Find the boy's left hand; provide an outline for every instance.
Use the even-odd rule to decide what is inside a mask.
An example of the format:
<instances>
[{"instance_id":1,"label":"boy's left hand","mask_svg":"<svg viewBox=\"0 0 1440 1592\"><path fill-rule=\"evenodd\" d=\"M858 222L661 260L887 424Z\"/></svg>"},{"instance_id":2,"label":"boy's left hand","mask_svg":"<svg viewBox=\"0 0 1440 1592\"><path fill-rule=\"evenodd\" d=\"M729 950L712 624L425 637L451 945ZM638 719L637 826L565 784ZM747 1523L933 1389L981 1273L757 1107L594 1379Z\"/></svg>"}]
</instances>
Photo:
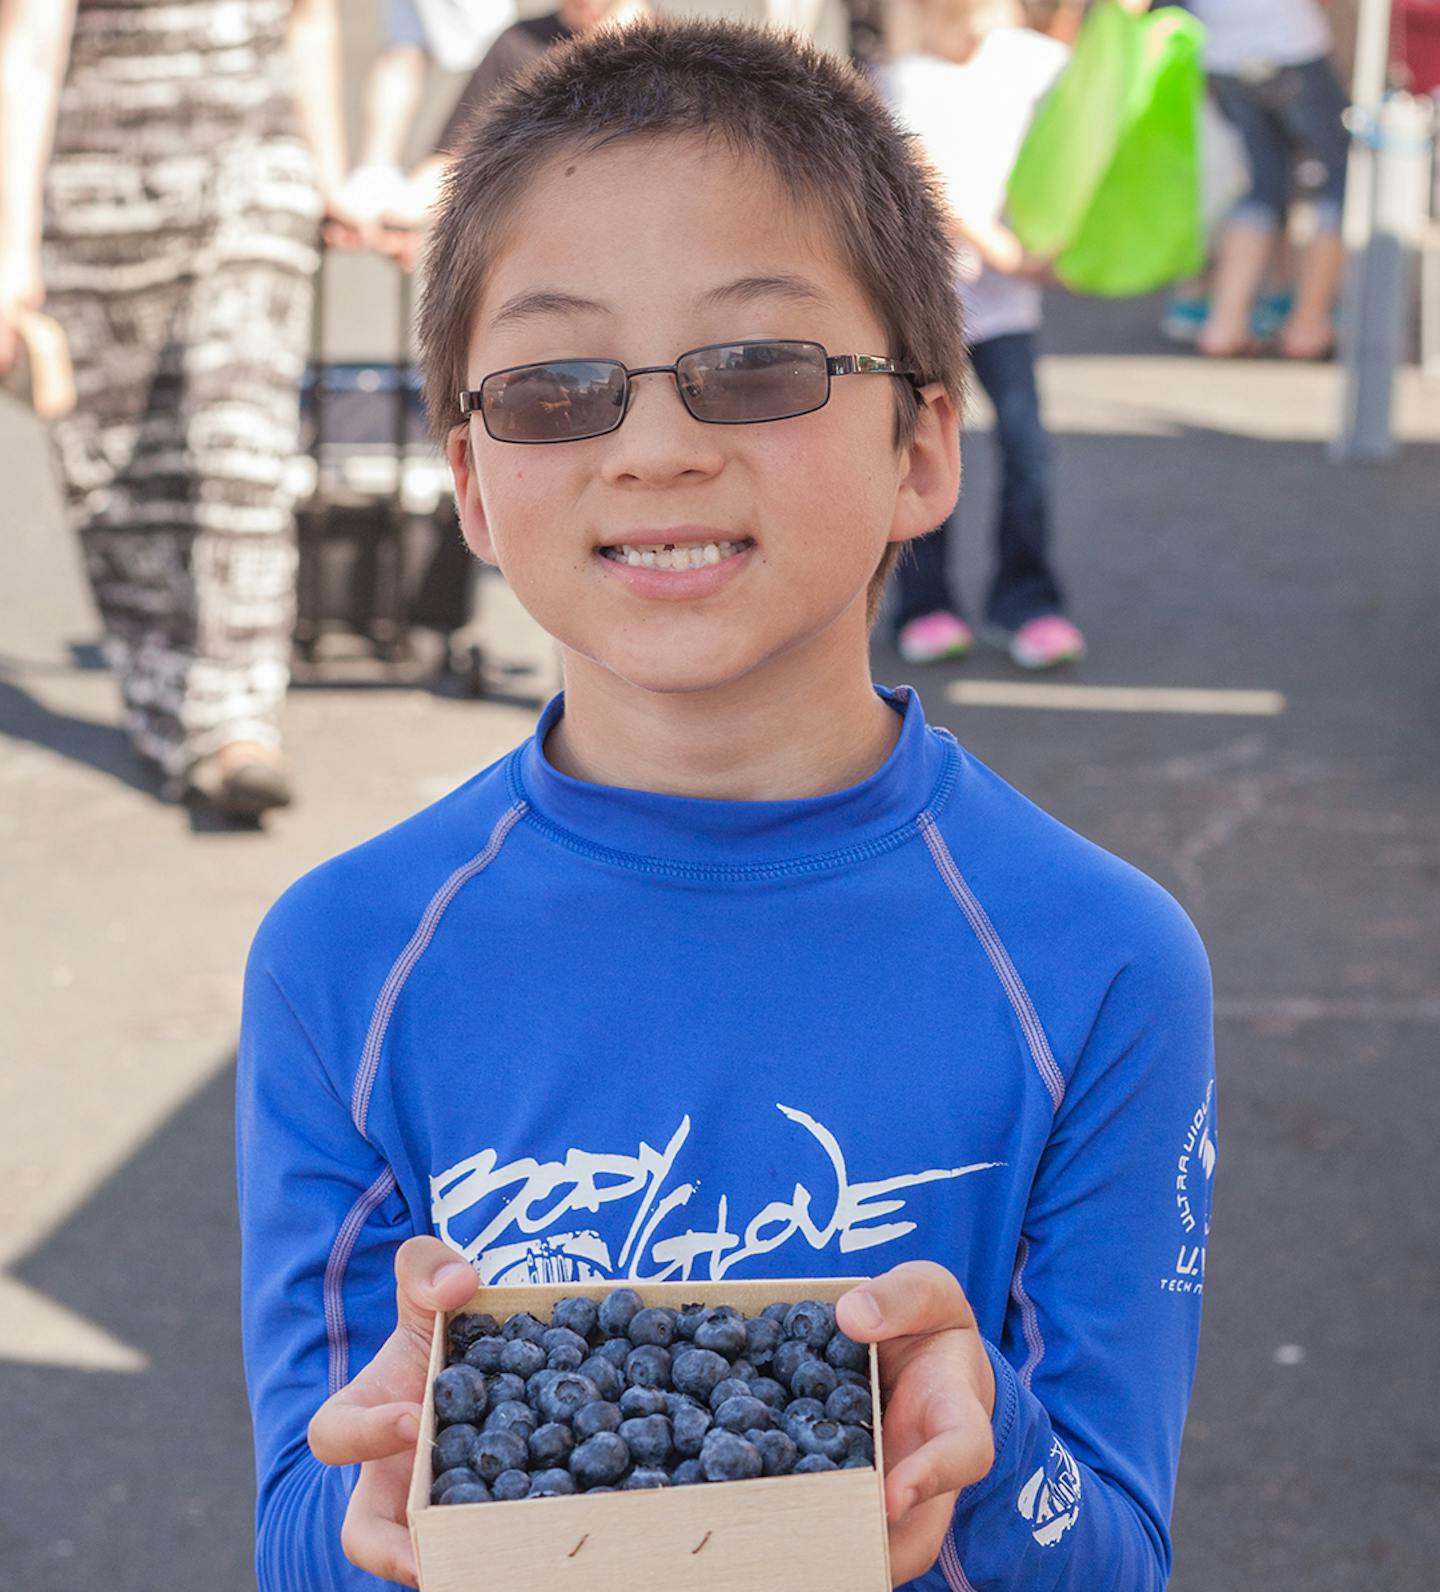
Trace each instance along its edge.
<instances>
[{"instance_id":1,"label":"boy's left hand","mask_svg":"<svg viewBox=\"0 0 1440 1592\"><path fill-rule=\"evenodd\" d=\"M883 1437L892 1581L897 1586L927 1571L939 1558L959 1491L987 1475L994 1461L992 1422L995 1397L994 1374L969 1303L954 1276L936 1263L918 1261L905 1263L842 1296L835 1308L840 1329L858 1342L877 1343L884 1410Z\"/></svg>"}]
</instances>

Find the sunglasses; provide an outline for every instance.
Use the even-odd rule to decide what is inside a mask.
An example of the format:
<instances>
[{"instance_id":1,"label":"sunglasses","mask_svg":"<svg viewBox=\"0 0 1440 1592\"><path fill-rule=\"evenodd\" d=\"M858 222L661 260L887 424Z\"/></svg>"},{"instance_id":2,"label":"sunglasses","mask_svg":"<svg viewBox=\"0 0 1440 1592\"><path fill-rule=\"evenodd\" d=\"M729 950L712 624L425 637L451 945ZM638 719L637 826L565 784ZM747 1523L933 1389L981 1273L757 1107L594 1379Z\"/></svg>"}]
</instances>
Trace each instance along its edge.
<instances>
[{"instance_id":1,"label":"sunglasses","mask_svg":"<svg viewBox=\"0 0 1440 1592\"><path fill-rule=\"evenodd\" d=\"M680 399L691 416L702 423L725 425L762 423L797 417L818 410L829 401L832 377L854 375L882 375L908 379L919 393L915 373L882 356L856 354L831 356L821 344L807 341L759 340L709 345L681 354L672 365L628 368L619 360L567 359L507 368L484 377L479 388L459 393L461 415L479 414L490 438L506 443L541 444L584 440L613 432L621 425L630 407L633 378L648 374L673 374Z\"/></svg>"}]
</instances>

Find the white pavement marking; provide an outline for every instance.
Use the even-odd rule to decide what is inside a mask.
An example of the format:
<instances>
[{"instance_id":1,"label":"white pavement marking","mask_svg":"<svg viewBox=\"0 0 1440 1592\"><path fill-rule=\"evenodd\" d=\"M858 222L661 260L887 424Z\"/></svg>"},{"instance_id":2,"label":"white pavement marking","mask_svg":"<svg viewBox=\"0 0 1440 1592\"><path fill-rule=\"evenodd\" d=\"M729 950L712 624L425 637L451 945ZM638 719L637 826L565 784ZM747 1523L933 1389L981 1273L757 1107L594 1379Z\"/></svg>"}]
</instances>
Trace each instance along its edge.
<instances>
[{"instance_id":1,"label":"white pavement marking","mask_svg":"<svg viewBox=\"0 0 1440 1592\"><path fill-rule=\"evenodd\" d=\"M1269 690L1115 687L1045 682L957 680L946 685L946 699L959 705L1075 711L1254 716L1275 716L1287 710L1284 694Z\"/></svg>"},{"instance_id":2,"label":"white pavement marking","mask_svg":"<svg viewBox=\"0 0 1440 1592\"><path fill-rule=\"evenodd\" d=\"M105 1332L101 1327L11 1277L0 1274L0 1360L76 1368L91 1371L138 1372L150 1369L148 1357Z\"/></svg>"},{"instance_id":3,"label":"white pavement marking","mask_svg":"<svg viewBox=\"0 0 1440 1592\"><path fill-rule=\"evenodd\" d=\"M1215 1005L1215 1016L1220 1019L1248 1021L1277 1021L1287 1023L1352 1021L1376 1021L1388 1023L1440 1023L1440 997L1390 998L1341 997L1337 998L1292 996L1288 997L1218 999Z\"/></svg>"}]
</instances>

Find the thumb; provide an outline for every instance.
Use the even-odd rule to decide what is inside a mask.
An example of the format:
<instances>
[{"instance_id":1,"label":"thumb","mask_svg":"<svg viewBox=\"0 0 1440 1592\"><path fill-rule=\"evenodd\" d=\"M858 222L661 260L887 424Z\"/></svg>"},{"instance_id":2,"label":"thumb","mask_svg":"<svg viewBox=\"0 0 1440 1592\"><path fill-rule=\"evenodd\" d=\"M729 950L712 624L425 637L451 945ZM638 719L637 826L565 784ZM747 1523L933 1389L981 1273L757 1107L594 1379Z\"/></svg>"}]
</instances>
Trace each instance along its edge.
<instances>
[{"instance_id":1,"label":"thumb","mask_svg":"<svg viewBox=\"0 0 1440 1592\"><path fill-rule=\"evenodd\" d=\"M455 1251L433 1237L422 1236L408 1239L396 1252L395 1267L397 1287L397 1333L414 1339L423 1356L428 1360L436 1313L453 1311L469 1300L478 1287L478 1279L472 1266Z\"/></svg>"}]
</instances>

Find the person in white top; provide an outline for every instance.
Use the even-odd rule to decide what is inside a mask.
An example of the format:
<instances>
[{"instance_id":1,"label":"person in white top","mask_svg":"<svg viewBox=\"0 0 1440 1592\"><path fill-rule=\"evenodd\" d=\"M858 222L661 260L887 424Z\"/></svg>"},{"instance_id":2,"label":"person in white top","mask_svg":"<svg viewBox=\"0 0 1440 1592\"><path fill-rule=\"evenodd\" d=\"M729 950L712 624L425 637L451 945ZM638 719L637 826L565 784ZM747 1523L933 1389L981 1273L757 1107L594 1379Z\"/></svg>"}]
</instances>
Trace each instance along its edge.
<instances>
[{"instance_id":1,"label":"person in white top","mask_svg":"<svg viewBox=\"0 0 1440 1592\"><path fill-rule=\"evenodd\" d=\"M948 193L961 250L960 292L972 369L994 406L1003 473L995 540L996 563L984 617L1019 666L1039 669L1077 660L1086 650L1082 634L1064 614L1063 595L1049 558L1051 441L1041 418L1035 376L1035 335L1041 325L1044 263L1028 257L1002 219L1007 180L1037 106L1069 59L1066 46L1022 26L1022 8L1011 0L920 0L921 52L897 57L886 74L886 86L898 119L920 140ZM937 532L914 543L897 570L896 646L908 663L963 656L974 643L947 572L949 547L958 537L958 507Z\"/></svg>"},{"instance_id":2,"label":"person in white top","mask_svg":"<svg viewBox=\"0 0 1440 1592\"><path fill-rule=\"evenodd\" d=\"M1313 206L1316 230L1300 261L1292 308L1276 336L1277 351L1289 358L1326 358L1334 348L1333 309L1345 256L1340 226L1349 140L1342 119L1347 100L1329 58L1334 42L1321 0L1186 0L1207 29L1206 62L1215 99L1243 140L1250 171L1250 188L1231 213L1218 247L1208 318L1196 341L1200 352L1221 358L1255 351L1251 319L1256 298L1271 265L1299 177Z\"/></svg>"}]
</instances>

